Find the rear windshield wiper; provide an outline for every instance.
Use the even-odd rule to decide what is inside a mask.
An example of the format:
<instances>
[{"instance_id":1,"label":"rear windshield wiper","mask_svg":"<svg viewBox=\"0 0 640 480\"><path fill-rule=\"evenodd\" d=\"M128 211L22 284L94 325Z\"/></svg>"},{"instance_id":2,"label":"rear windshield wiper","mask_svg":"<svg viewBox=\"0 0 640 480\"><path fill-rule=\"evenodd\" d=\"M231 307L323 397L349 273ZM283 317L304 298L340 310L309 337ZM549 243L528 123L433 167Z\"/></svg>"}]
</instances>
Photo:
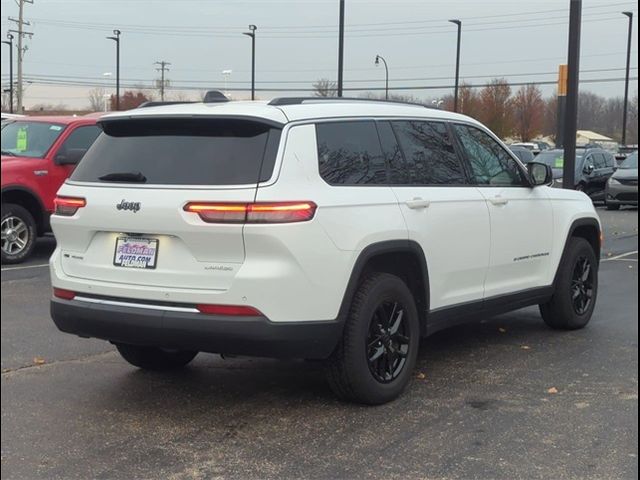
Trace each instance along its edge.
<instances>
[{"instance_id":1,"label":"rear windshield wiper","mask_svg":"<svg viewBox=\"0 0 640 480\"><path fill-rule=\"evenodd\" d=\"M145 183L148 179L140 172L118 172L114 173L110 173L99 177L99 180L110 182L124 182L141 183Z\"/></svg>"},{"instance_id":2,"label":"rear windshield wiper","mask_svg":"<svg viewBox=\"0 0 640 480\"><path fill-rule=\"evenodd\" d=\"M2 150L1 153L2 155L9 156L16 156L16 154L10 151L4 150Z\"/></svg>"}]
</instances>

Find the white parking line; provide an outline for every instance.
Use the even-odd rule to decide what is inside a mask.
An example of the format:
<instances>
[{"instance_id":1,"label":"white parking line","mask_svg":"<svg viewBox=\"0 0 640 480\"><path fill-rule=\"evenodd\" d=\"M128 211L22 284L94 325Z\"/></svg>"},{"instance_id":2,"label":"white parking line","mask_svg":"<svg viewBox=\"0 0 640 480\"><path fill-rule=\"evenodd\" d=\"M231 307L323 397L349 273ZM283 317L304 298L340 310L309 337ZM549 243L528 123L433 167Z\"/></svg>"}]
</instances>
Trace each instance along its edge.
<instances>
[{"instance_id":1,"label":"white parking line","mask_svg":"<svg viewBox=\"0 0 640 480\"><path fill-rule=\"evenodd\" d=\"M50 265L47 263L45 264L31 265L19 267L14 267L2 268L1 271L6 271L19 270L37 268L46 267Z\"/></svg>"},{"instance_id":2,"label":"white parking line","mask_svg":"<svg viewBox=\"0 0 640 480\"><path fill-rule=\"evenodd\" d=\"M637 259L625 259L625 257L630 256L638 253L637 249L636 251L629 252L612 257L611 257L601 260L602 262L618 260L631 261L637 261Z\"/></svg>"}]
</instances>

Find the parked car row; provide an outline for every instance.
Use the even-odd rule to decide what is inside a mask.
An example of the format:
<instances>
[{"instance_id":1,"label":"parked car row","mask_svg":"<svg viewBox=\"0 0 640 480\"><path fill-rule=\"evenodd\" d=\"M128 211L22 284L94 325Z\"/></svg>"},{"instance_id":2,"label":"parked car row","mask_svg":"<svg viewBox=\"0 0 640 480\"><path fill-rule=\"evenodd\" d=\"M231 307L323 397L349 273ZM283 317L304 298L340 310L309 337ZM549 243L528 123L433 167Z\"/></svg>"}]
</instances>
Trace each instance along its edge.
<instances>
[{"instance_id":1,"label":"parked car row","mask_svg":"<svg viewBox=\"0 0 640 480\"><path fill-rule=\"evenodd\" d=\"M600 147L591 145L577 148L576 153L574 186L576 190L583 191L595 201L604 201L608 209L617 210L623 205L637 206L638 198L637 151L628 156L621 164L617 165L616 158L612 153ZM564 150L560 149L546 150L534 157L530 149L517 145L511 145L510 150L525 164L535 161L546 164L553 169L554 177L553 186L559 188L563 187Z\"/></svg>"}]
</instances>

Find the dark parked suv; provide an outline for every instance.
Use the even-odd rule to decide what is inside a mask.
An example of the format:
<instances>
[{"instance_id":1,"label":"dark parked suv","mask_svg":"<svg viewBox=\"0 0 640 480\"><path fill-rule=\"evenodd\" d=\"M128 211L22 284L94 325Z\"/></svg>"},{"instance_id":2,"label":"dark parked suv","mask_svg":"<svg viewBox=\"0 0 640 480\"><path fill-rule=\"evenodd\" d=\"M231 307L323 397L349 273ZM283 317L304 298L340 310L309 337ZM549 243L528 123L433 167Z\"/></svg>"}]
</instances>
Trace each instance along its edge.
<instances>
[{"instance_id":1,"label":"dark parked suv","mask_svg":"<svg viewBox=\"0 0 640 480\"><path fill-rule=\"evenodd\" d=\"M604 200L604 192L608 179L612 176L615 171L615 157L609 152L600 148L577 148L576 153L576 161L575 186L576 190L583 191L587 194L594 200ZM555 149L542 152L536 157L536 162L544 163L550 166L553 170L555 187L562 187L562 181L564 162L564 151L560 149Z\"/></svg>"}]
</instances>

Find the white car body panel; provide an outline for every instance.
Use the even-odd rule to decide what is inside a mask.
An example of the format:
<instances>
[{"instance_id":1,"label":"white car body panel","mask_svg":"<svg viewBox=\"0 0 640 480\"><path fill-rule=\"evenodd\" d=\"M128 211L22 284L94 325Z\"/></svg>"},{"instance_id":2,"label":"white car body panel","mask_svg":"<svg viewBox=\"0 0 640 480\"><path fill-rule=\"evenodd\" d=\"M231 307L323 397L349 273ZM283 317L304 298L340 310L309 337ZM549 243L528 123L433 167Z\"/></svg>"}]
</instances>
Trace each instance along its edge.
<instances>
[{"instance_id":1,"label":"white car body panel","mask_svg":"<svg viewBox=\"0 0 640 480\"><path fill-rule=\"evenodd\" d=\"M51 259L52 286L73 291L126 299L196 304L247 305L259 309L272 323L329 320L337 318L358 255L369 245L391 240L414 240L423 248L429 271L429 308L433 310L552 284L572 222L580 218L598 218L591 202L584 194L545 187L530 188L450 187L330 186L319 175L315 122L330 118L396 118L403 117L478 122L461 115L414 106L361 102L348 103L332 102L273 107L261 102L233 102L209 105L176 105L109 114L107 118L170 116L227 116L257 118L285 124L272 178L256 185L226 187L87 184L69 181L59 190L59 195L85 197L88 205L71 217L53 216L51 224L59 244ZM188 201L255 202L282 201L314 201L318 207L315 217L309 222L269 225L224 225L204 223L197 215L182 210ZM125 269L112 265L116 237L124 233L134 233L160 239L157 269L153 270ZM119 211L114 207L122 200L141 202L142 207L139 212ZM411 209L406 203L419 197L429 203L425 208ZM492 200L499 196L509 201L506 205L494 205Z\"/></svg>"}]
</instances>

